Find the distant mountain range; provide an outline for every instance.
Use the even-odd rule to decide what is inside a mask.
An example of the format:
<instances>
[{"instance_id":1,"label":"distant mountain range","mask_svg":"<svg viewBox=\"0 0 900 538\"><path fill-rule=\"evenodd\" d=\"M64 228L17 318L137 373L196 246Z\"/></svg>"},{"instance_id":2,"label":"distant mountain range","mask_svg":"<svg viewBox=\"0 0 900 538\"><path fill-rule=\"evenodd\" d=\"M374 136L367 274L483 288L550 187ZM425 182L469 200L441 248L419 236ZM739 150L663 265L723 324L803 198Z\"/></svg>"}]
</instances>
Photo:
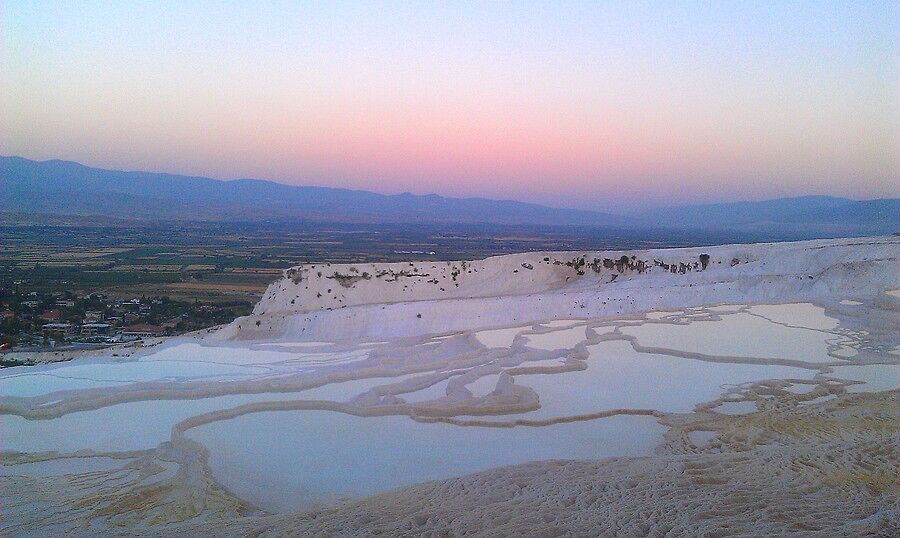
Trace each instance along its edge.
<instances>
[{"instance_id":1,"label":"distant mountain range","mask_svg":"<svg viewBox=\"0 0 900 538\"><path fill-rule=\"evenodd\" d=\"M452 198L435 195L386 195L365 191L335 188L287 185L256 179L223 180L158 173L111 171L60 160L35 161L17 157L0 157L0 213L93 216L126 219L240 221L291 219L314 221L381 223L465 223L642 227L767 230L787 227L813 235L852 235L900 232L900 198L862 201L823 196L812 196L764 201L668 207L640 214L618 215L583 210L554 208L523 202L477 198Z\"/></svg>"},{"instance_id":2,"label":"distant mountain range","mask_svg":"<svg viewBox=\"0 0 900 538\"><path fill-rule=\"evenodd\" d=\"M243 220L294 219L346 222L547 224L590 225L615 223L616 217L592 211L553 208L523 202L477 198L451 198L434 195L386 195L365 191L336 188L288 185L257 179L220 180L158 173L113 171L89 167L77 163L57 160L39 162L17 157L0 157L0 211L55 214L92 215L138 219L205 220Z\"/></svg>"},{"instance_id":3,"label":"distant mountain range","mask_svg":"<svg viewBox=\"0 0 900 538\"><path fill-rule=\"evenodd\" d=\"M666 207L654 210L652 217L644 216L643 220L665 227L708 229L734 228L750 231L761 231L787 228L800 232L804 231L827 235L834 234L889 234L900 231L900 199L880 199L860 201L828 196L803 196L762 201L693 205Z\"/></svg>"}]
</instances>

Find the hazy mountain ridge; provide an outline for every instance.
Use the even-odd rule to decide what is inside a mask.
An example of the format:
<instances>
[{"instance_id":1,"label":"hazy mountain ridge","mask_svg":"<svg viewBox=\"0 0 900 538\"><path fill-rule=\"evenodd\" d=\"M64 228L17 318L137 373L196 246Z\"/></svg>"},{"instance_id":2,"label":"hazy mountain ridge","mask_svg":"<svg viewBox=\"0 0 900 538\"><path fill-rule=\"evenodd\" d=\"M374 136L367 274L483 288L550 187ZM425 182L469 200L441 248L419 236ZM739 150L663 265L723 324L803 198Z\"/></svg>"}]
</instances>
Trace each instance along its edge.
<instances>
[{"instance_id":1,"label":"hazy mountain ridge","mask_svg":"<svg viewBox=\"0 0 900 538\"><path fill-rule=\"evenodd\" d=\"M380 223L460 223L609 226L714 229L730 228L751 231L788 227L815 235L835 235L888 234L900 230L900 199L856 200L827 196L808 196L761 201L664 207L628 215L617 215L585 210L554 208L524 202L411 194L385 195L367 191L315 186L294 186L256 179L219 180L210 178L159 173L104 170L61 160L35 161L17 157L0 157L0 211L5 212L114 217L132 219L239 221L278 219L300 219L318 221Z\"/></svg>"},{"instance_id":2,"label":"hazy mountain ridge","mask_svg":"<svg viewBox=\"0 0 900 538\"><path fill-rule=\"evenodd\" d=\"M7 211L79 214L100 214L119 217L212 220L258 220L272 218L302 218L312 220L379 222L475 222L521 224L608 224L616 222L616 217L593 211L553 208L522 202L476 198L448 198L436 195L384 195L366 191L323 187L291 186L263 180L245 179L225 181L206 178L142 172L109 171L64 161L33 161L16 157L0 157L0 210Z\"/></svg>"},{"instance_id":3,"label":"hazy mountain ridge","mask_svg":"<svg viewBox=\"0 0 900 538\"><path fill-rule=\"evenodd\" d=\"M861 219L896 223L900 222L900 199L881 199L860 201L830 196L802 196L761 201L690 205L666 207L655 211L654 220L674 226L707 226L720 222L736 225L761 225L767 223L811 223L825 221Z\"/></svg>"}]
</instances>

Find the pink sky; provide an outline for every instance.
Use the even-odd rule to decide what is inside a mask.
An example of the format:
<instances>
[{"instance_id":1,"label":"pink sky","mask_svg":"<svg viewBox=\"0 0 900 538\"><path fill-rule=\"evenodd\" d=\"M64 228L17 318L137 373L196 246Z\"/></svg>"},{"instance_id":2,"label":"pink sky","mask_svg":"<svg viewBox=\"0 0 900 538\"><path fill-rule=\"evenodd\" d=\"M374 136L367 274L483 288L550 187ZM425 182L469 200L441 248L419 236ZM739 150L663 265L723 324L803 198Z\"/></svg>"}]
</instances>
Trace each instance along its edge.
<instances>
[{"instance_id":1,"label":"pink sky","mask_svg":"<svg viewBox=\"0 0 900 538\"><path fill-rule=\"evenodd\" d=\"M0 14L0 153L38 159L63 158L95 166L203 175L221 178L256 177L289 183L339 186L379 191L513 198L555 205L604 209L696 201L748 199L805 194L834 194L860 198L898 196L896 5L870 2L835 6L807 3L729 3L714 10L702 3L454 3L274 3L260 9L199 3L184 7L104 2L50 5L10 2Z\"/></svg>"}]
</instances>

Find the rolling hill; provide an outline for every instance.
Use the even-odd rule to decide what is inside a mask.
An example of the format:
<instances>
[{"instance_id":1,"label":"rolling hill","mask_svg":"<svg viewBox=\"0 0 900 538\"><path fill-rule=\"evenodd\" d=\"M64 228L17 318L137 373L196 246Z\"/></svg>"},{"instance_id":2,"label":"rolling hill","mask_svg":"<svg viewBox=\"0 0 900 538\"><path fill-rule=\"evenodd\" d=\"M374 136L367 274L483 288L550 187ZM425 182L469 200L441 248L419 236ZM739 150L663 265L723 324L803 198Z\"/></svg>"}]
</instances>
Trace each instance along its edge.
<instances>
[{"instance_id":1,"label":"rolling hill","mask_svg":"<svg viewBox=\"0 0 900 538\"><path fill-rule=\"evenodd\" d=\"M357 222L543 224L591 225L616 223L619 219L610 215L590 211L554 208L521 202L478 198L451 198L434 195L386 195L357 190L307 186L293 186L257 179L220 180L158 173L113 171L89 167L77 163L57 160L39 162L16 157L0 157L0 212L88 215L141 219L199 220L228 220L300 219L345 222Z\"/></svg>"},{"instance_id":2,"label":"rolling hill","mask_svg":"<svg viewBox=\"0 0 900 538\"><path fill-rule=\"evenodd\" d=\"M35 161L17 157L0 157L0 213L88 216L141 220L251 221L289 219L311 221L357 223L430 223L607 226L621 228L668 228L757 232L790 231L807 237L888 234L900 231L900 199L855 200L826 196L808 196L761 201L664 207L624 216L585 210L557 208L515 201L405 194L387 195L358 190L310 186L294 186L256 179L219 180L210 178L157 173L106 170L61 160Z\"/></svg>"}]
</instances>

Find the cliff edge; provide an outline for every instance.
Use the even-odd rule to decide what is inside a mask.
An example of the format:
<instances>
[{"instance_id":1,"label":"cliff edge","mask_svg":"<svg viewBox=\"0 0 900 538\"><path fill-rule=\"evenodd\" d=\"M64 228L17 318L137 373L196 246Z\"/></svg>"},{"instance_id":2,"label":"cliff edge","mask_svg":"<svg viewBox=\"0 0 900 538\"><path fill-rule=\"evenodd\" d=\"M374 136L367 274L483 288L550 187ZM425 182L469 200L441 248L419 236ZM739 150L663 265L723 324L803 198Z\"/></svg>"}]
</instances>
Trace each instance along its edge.
<instances>
[{"instance_id":1,"label":"cliff edge","mask_svg":"<svg viewBox=\"0 0 900 538\"><path fill-rule=\"evenodd\" d=\"M900 236L670 249L582 252L534 252L493 257L475 261L300 265L286 270L282 278L270 285L250 316L238 319L220 332L223 338L315 338L334 339L410 336L477 327L505 326L537 319L598 317L629 314L658 309L724 303L834 301L835 296L892 303L898 299L883 292L900 288Z\"/></svg>"}]
</instances>

